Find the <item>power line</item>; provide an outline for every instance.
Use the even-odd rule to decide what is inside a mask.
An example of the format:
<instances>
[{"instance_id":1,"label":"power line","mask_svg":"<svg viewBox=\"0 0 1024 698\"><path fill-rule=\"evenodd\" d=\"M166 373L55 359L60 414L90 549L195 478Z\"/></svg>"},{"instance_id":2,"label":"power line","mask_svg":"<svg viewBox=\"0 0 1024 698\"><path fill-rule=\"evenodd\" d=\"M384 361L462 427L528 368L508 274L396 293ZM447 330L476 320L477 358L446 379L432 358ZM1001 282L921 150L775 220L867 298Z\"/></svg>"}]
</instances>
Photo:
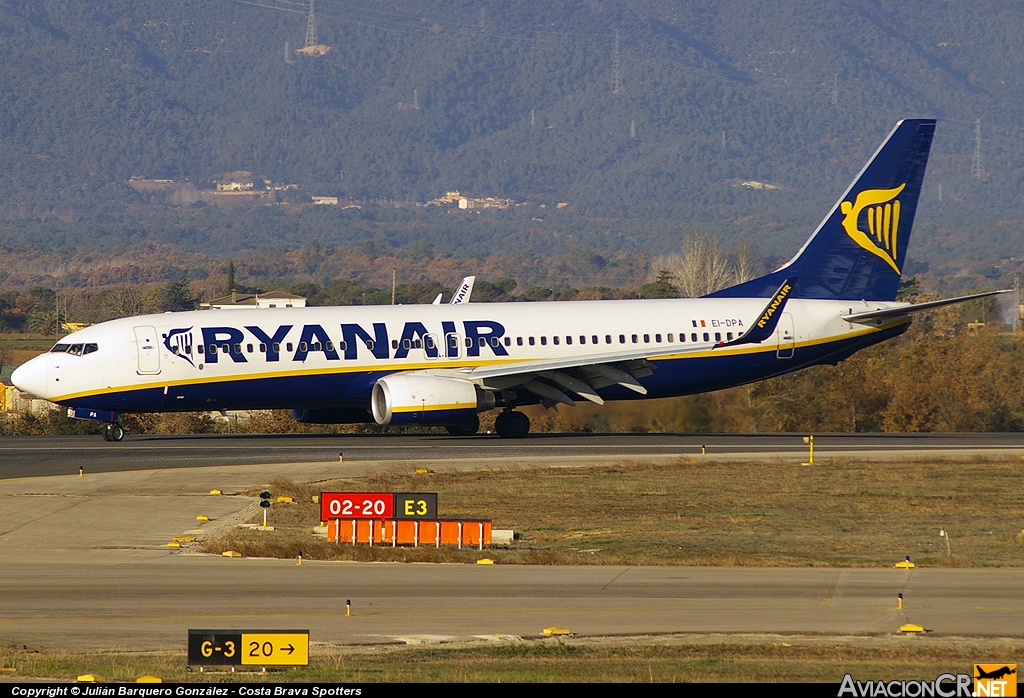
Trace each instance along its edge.
<instances>
[{"instance_id":1,"label":"power line","mask_svg":"<svg viewBox=\"0 0 1024 698\"><path fill-rule=\"evenodd\" d=\"M614 92L618 92L622 87L622 82L620 68L619 41L619 32L616 28L614 36L613 61L612 87Z\"/></svg>"},{"instance_id":2,"label":"power line","mask_svg":"<svg viewBox=\"0 0 1024 698\"><path fill-rule=\"evenodd\" d=\"M306 34L304 47L309 48L318 45L315 21L315 13L314 4L315 0L310 0Z\"/></svg>"},{"instance_id":3,"label":"power line","mask_svg":"<svg viewBox=\"0 0 1024 698\"><path fill-rule=\"evenodd\" d=\"M984 172L982 164L981 149L981 119L977 119L975 123L975 148L971 168L971 176L976 179L980 180L984 178Z\"/></svg>"}]
</instances>

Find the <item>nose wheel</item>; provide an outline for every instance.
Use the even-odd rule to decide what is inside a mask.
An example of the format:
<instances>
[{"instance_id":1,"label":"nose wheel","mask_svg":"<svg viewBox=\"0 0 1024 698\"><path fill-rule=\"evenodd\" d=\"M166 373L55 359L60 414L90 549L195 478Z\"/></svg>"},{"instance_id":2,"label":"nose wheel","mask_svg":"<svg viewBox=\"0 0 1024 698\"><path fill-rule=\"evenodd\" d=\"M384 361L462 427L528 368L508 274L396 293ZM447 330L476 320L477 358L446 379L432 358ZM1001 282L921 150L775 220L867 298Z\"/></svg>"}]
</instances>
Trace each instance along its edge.
<instances>
[{"instance_id":1,"label":"nose wheel","mask_svg":"<svg viewBox=\"0 0 1024 698\"><path fill-rule=\"evenodd\" d=\"M118 424L115 423L106 425L103 431L103 437L105 441L119 442L123 440L125 432L123 428Z\"/></svg>"},{"instance_id":2,"label":"nose wheel","mask_svg":"<svg viewBox=\"0 0 1024 698\"><path fill-rule=\"evenodd\" d=\"M530 422L528 417L524 413L513 411L507 411L498 415L495 422L495 429L500 437L505 438L520 438L524 437L529 433L530 427Z\"/></svg>"}]
</instances>

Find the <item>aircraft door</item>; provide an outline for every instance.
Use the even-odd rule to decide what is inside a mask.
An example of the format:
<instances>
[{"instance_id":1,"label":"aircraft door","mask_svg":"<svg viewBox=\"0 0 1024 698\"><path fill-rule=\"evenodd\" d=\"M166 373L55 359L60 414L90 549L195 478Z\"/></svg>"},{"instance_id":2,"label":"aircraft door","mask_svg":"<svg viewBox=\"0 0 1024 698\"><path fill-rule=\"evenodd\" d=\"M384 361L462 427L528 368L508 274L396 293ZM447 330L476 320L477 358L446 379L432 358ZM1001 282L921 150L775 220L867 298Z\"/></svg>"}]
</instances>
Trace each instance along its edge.
<instances>
[{"instance_id":1,"label":"aircraft door","mask_svg":"<svg viewBox=\"0 0 1024 698\"><path fill-rule=\"evenodd\" d=\"M461 336L454 333L445 334L445 356L450 359L459 358L460 354Z\"/></svg>"},{"instance_id":2,"label":"aircraft door","mask_svg":"<svg viewBox=\"0 0 1024 698\"><path fill-rule=\"evenodd\" d=\"M141 375L155 375L160 373L160 347L157 340L158 336L155 327L149 326L134 327L137 347L138 363L137 372Z\"/></svg>"},{"instance_id":3,"label":"aircraft door","mask_svg":"<svg viewBox=\"0 0 1024 698\"><path fill-rule=\"evenodd\" d=\"M791 313L783 313L778 324L777 331L778 344L777 355L777 359L789 359L793 358L795 349L795 336L793 319Z\"/></svg>"}]
</instances>

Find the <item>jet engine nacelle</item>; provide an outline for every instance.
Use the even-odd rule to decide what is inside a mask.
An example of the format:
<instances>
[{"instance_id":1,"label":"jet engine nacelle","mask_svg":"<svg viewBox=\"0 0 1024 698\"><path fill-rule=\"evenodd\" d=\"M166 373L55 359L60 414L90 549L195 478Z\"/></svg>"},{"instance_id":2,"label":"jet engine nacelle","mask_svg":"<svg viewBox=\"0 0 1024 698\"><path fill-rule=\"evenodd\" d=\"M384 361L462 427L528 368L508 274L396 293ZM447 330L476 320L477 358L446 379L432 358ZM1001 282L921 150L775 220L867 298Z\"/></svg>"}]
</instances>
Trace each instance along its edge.
<instances>
[{"instance_id":1,"label":"jet engine nacelle","mask_svg":"<svg viewBox=\"0 0 1024 698\"><path fill-rule=\"evenodd\" d=\"M463 424L478 412L493 408L495 404L494 394L483 390L470 381L424 374L394 374L379 379L374 386L371 401L373 416L379 425L456 425Z\"/></svg>"}]
</instances>

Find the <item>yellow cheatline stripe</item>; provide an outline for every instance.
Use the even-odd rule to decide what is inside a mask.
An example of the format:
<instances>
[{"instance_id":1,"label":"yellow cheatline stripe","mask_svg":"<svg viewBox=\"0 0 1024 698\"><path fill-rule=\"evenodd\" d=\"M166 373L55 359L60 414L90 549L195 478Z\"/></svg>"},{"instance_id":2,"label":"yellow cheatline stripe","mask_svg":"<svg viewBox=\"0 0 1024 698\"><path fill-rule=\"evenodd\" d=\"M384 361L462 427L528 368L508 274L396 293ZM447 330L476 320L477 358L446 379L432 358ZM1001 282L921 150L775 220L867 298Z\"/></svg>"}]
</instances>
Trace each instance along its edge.
<instances>
[{"instance_id":1,"label":"yellow cheatline stripe","mask_svg":"<svg viewBox=\"0 0 1024 698\"><path fill-rule=\"evenodd\" d=\"M778 344L767 345L760 344L744 346L727 347L710 350L680 354L669 354L648 359L654 361L693 358L703 358L715 356L727 356L776 352L780 348ZM884 325L859 330L841 335L818 339L801 341L792 343L794 348L800 348L835 343L886 330L909 321L908 319L889 322Z\"/></svg>"},{"instance_id":2,"label":"yellow cheatline stripe","mask_svg":"<svg viewBox=\"0 0 1024 698\"><path fill-rule=\"evenodd\" d=\"M87 391L48 398L53 402L97 395L106 395L114 392L153 389L182 386L190 386L274 378L284 378L304 376L318 376L336 374L390 371L394 372L434 368L455 370L465 368L498 365L536 359L517 359L488 360L472 362L461 361L445 364L443 359L429 362L395 365L369 365L326 367L318 369L290 370L275 372L265 372L206 377L198 375L194 378L118 386L102 390Z\"/></svg>"},{"instance_id":3,"label":"yellow cheatline stripe","mask_svg":"<svg viewBox=\"0 0 1024 698\"><path fill-rule=\"evenodd\" d=\"M429 405L393 407L392 413L408 413L424 411L461 410L471 409L476 410L476 403L470 403L459 403L439 405Z\"/></svg>"},{"instance_id":4,"label":"yellow cheatline stripe","mask_svg":"<svg viewBox=\"0 0 1024 698\"><path fill-rule=\"evenodd\" d=\"M395 372L435 368L453 369L489 366L546 360L538 357L497 359L446 364L444 357L429 362L395 365L368 365L327 367L319 369L292 370L277 372L264 372L249 374L218 376L147 383L121 386L104 390L87 391L48 398L52 402L58 403L62 401L112 393L181 386L192 386L241 381L381 371L391 371ZM649 357L650 361L658 361L765 353L775 352L779 346L760 344L694 352L680 353ZM863 329L837 336L793 343L794 349L838 342L882 331L906 323L910 319L902 319L878 326Z\"/></svg>"}]
</instances>

